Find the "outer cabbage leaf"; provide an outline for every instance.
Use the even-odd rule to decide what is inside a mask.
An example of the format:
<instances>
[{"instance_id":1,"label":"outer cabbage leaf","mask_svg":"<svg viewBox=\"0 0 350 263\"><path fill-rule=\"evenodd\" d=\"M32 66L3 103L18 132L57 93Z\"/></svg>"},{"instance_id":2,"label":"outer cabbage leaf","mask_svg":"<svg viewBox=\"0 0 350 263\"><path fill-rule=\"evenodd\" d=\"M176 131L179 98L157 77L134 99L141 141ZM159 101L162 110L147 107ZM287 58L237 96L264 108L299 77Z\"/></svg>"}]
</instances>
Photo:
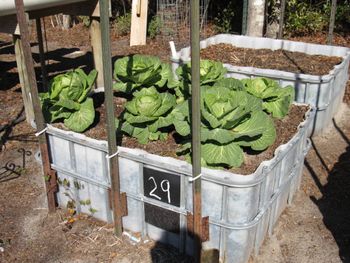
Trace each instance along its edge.
<instances>
[{"instance_id":1,"label":"outer cabbage leaf","mask_svg":"<svg viewBox=\"0 0 350 263\"><path fill-rule=\"evenodd\" d=\"M234 143L225 144L219 145L211 143L207 143L201 146L202 157L208 165L212 165L216 166L224 164L225 166L232 167L238 167L242 164L244 159L243 156L243 151L240 147L240 146Z\"/></svg>"},{"instance_id":2,"label":"outer cabbage leaf","mask_svg":"<svg viewBox=\"0 0 350 263\"><path fill-rule=\"evenodd\" d=\"M87 98L82 104L81 102L81 106L79 110L72 113L69 117L64 120L64 124L70 129L77 132L82 132L88 128L93 122L95 117L95 112L94 108L93 101L91 98Z\"/></svg>"}]
</instances>

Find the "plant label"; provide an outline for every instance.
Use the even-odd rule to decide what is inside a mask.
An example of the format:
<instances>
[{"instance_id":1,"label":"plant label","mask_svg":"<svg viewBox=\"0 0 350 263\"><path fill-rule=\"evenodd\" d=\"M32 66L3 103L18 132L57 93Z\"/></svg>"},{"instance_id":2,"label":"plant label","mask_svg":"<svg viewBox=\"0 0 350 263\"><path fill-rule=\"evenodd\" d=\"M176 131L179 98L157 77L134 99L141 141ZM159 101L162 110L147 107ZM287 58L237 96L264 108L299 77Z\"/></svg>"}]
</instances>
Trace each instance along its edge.
<instances>
[{"instance_id":1,"label":"plant label","mask_svg":"<svg viewBox=\"0 0 350 263\"><path fill-rule=\"evenodd\" d=\"M144 196L171 205L175 206L180 207L180 179L181 179L179 175L144 167L143 172L144 192ZM176 233L179 233L180 227L180 215L177 213L161 207L150 204L145 203L145 221L148 223L168 231Z\"/></svg>"}]
</instances>

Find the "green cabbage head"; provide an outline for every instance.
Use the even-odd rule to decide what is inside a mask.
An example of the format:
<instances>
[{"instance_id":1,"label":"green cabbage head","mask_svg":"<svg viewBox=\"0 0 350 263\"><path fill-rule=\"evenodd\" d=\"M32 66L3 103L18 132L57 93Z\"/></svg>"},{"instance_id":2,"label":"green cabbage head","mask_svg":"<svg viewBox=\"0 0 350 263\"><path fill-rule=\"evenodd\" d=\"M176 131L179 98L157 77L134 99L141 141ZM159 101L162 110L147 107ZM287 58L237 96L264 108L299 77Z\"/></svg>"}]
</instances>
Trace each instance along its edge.
<instances>
[{"instance_id":1,"label":"green cabbage head","mask_svg":"<svg viewBox=\"0 0 350 263\"><path fill-rule=\"evenodd\" d=\"M163 93L158 92L155 87L150 87L148 88L144 88L133 93L133 99L125 104L126 110L123 117L124 121L122 125L122 130L126 133L138 139L139 143L146 144L150 140L167 139L167 132L163 132L159 129L172 125L172 118L169 114L175 105L176 104L176 100L175 96L167 92Z\"/></svg>"},{"instance_id":2,"label":"green cabbage head","mask_svg":"<svg viewBox=\"0 0 350 263\"><path fill-rule=\"evenodd\" d=\"M295 93L295 89L291 86L287 86L282 88L277 82L271 79L267 78L255 78L253 79L246 79L242 80L246 88L247 92L263 100L263 107L265 111L272 114L273 117L278 118L282 118L288 113L290 105L294 101Z\"/></svg>"},{"instance_id":3,"label":"green cabbage head","mask_svg":"<svg viewBox=\"0 0 350 263\"><path fill-rule=\"evenodd\" d=\"M135 91L145 87L149 87L154 86L158 88L163 88L169 79L172 79L172 73L170 65L165 63L162 63L159 58L153 56L141 55L137 54L135 55L129 56L116 60L114 67L114 77L116 81L113 87L116 91L127 93L129 94Z\"/></svg>"},{"instance_id":4,"label":"green cabbage head","mask_svg":"<svg viewBox=\"0 0 350 263\"><path fill-rule=\"evenodd\" d=\"M262 151L274 143L276 137L276 133L273 121L262 109L262 101L243 90L236 90L225 87L221 86L205 86L201 87L201 145L202 164L211 167L239 167L243 162L243 148L248 147L257 151ZM189 120L189 111L179 110L180 106L178 106L173 111L174 117L178 120ZM190 155L190 144L185 144L180 154L186 154L188 158ZM182 130L178 131L179 134L190 137L190 131L189 126L186 134ZM179 112L185 113L182 116ZM189 103L185 101L185 105Z\"/></svg>"},{"instance_id":5,"label":"green cabbage head","mask_svg":"<svg viewBox=\"0 0 350 263\"><path fill-rule=\"evenodd\" d=\"M93 123L95 116L93 101L88 95L97 77L97 70L92 70L89 75L86 75L82 69L75 69L75 70L62 74L58 75L51 80L48 92L39 94L42 106L43 113L46 121L50 123L59 120L63 119L66 127L75 132L82 132L88 128Z\"/></svg>"}]
</instances>

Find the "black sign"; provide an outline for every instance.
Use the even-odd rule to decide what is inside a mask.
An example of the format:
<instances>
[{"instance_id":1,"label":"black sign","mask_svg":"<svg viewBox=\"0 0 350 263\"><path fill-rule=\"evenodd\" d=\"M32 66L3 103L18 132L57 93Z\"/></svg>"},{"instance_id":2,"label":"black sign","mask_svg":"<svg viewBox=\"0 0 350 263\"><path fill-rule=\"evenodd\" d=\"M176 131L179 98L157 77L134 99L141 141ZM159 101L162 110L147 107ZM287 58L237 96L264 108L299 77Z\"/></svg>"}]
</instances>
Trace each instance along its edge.
<instances>
[{"instance_id":1,"label":"black sign","mask_svg":"<svg viewBox=\"0 0 350 263\"><path fill-rule=\"evenodd\" d=\"M180 207L180 176L178 175L165 172L144 167L143 171L144 191L144 196L166 203L175 206Z\"/></svg>"},{"instance_id":2,"label":"black sign","mask_svg":"<svg viewBox=\"0 0 350 263\"><path fill-rule=\"evenodd\" d=\"M180 231L180 214L177 213L172 211L149 204L145 203L145 221L148 223L158 227L165 230L175 233L179 233Z\"/></svg>"},{"instance_id":3,"label":"black sign","mask_svg":"<svg viewBox=\"0 0 350 263\"><path fill-rule=\"evenodd\" d=\"M178 175L156 170L144 166L143 172L144 186L144 196L175 206L180 207L180 176ZM179 233L180 227L180 216L178 213L150 204L145 203L145 221L148 223L168 231L176 233Z\"/></svg>"}]
</instances>

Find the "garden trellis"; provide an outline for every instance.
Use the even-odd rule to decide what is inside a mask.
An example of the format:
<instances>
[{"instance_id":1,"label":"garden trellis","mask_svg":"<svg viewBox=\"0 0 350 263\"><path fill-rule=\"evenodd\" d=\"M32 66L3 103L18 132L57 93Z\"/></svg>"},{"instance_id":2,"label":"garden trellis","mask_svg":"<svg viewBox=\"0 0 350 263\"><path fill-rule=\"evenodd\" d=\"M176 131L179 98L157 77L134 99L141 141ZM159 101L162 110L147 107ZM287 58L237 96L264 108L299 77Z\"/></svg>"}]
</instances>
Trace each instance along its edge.
<instances>
[{"instance_id":1,"label":"garden trellis","mask_svg":"<svg viewBox=\"0 0 350 263\"><path fill-rule=\"evenodd\" d=\"M159 20L161 36L166 40L175 39L179 39L183 38L188 39L190 36L190 0L157 0L157 16ZM199 8L200 32L205 32L207 25L207 14L210 0L199 0Z\"/></svg>"}]
</instances>

